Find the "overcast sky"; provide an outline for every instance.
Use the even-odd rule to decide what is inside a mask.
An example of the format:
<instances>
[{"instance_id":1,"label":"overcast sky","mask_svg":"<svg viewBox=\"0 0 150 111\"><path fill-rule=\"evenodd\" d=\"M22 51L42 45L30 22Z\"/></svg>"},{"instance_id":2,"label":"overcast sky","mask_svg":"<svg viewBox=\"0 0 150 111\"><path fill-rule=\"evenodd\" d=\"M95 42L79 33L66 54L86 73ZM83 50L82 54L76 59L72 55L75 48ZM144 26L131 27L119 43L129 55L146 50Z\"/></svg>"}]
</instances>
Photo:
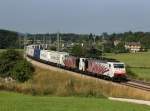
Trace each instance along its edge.
<instances>
[{"instance_id":1,"label":"overcast sky","mask_svg":"<svg viewBox=\"0 0 150 111\"><path fill-rule=\"evenodd\" d=\"M0 29L8 29L17 31L21 32L36 33L56 32L58 31L63 32L84 33L88 33L92 32L93 33L100 34L103 32L110 32L108 33L117 32L122 32L131 30L136 31L150 31L150 0L0 0Z\"/></svg>"}]
</instances>

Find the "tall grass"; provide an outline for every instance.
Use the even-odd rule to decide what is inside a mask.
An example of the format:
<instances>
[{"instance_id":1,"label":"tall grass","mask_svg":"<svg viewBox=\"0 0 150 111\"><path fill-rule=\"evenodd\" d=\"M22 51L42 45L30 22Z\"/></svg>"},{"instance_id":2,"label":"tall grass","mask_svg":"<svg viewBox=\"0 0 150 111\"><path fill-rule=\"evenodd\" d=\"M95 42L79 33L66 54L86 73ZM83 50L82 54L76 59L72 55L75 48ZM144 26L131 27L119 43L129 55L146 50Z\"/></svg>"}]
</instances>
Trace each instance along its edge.
<instances>
[{"instance_id":1,"label":"tall grass","mask_svg":"<svg viewBox=\"0 0 150 111\"><path fill-rule=\"evenodd\" d=\"M81 78L77 78L72 75L62 72L63 73L52 71L40 69L39 68L36 70L36 74L31 82L32 86L33 85L35 92L39 93L40 94L51 94L61 96L91 96L104 97L100 90L99 90L95 88L97 86L93 83L95 82L87 81L86 81Z\"/></svg>"},{"instance_id":2,"label":"tall grass","mask_svg":"<svg viewBox=\"0 0 150 111\"><path fill-rule=\"evenodd\" d=\"M130 98L141 99L150 100L150 93L146 91L139 90L134 88L127 87L125 86L119 85L115 83L105 81L92 78L83 76L70 74L64 71L65 72L52 71L38 68L37 66L36 69L36 70L34 75L32 79L25 83L22 83L22 84L14 82L15 83L5 83L1 81L0 88L0 89L4 89L6 90L19 92L28 94L37 95L46 95L65 96L76 96L91 97L89 96L96 97L100 97L104 98L109 96L116 97L123 97Z\"/></svg>"}]
</instances>

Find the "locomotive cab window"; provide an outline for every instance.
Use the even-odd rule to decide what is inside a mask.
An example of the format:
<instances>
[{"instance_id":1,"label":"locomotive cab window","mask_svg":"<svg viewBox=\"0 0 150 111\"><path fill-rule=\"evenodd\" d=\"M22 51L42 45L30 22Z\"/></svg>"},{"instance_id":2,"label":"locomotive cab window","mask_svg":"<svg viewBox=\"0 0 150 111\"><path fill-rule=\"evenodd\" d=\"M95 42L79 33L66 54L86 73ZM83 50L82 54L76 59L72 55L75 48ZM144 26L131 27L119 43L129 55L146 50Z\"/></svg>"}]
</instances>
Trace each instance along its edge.
<instances>
[{"instance_id":1,"label":"locomotive cab window","mask_svg":"<svg viewBox=\"0 0 150 111\"><path fill-rule=\"evenodd\" d=\"M114 64L114 68L124 68L124 64Z\"/></svg>"}]
</instances>

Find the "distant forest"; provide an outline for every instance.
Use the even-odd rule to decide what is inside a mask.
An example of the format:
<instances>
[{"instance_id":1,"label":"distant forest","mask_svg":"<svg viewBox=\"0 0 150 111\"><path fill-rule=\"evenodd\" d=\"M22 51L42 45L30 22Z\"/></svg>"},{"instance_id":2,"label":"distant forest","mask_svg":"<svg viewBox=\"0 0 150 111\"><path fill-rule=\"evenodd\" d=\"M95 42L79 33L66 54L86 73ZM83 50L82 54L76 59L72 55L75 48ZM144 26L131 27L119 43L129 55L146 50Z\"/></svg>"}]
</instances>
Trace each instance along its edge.
<instances>
[{"instance_id":1,"label":"distant forest","mask_svg":"<svg viewBox=\"0 0 150 111\"><path fill-rule=\"evenodd\" d=\"M109 41L120 40L122 42L140 42L142 46L143 47L149 49L150 49L150 32L134 32L128 31L130 32L119 33L115 33L108 35L106 32L105 35L107 40Z\"/></svg>"},{"instance_id":2,"label":"distant forest","mask_svg":"<svg viewBox=\"0 0 150 111\"><path fill-rule=\"evenodd\" d=\"M0 49L13 48L19 48L19 44L18 39L19 41L18 37L18 33L16 32L5 30L0 30Z\"/></svg>"},{"instance_id":3,"label":"distant forest","mask_svg":"<svg viewBox=\"0 0 150 111\"><path fill-rule=\"evenodd\" d=\"M73 42L85 42L94 41L94 36L96 41L102 42L102 36L106 42L105 43L105 47L106 49L110 49L115 48L114 44L112 43L116 40L118 40L122 42L120 43L131 42L140 42L143 48L150 49L150 32L133 32L129 31L129 32L120 33L116 33L110 34L104 33L101 35L85 34L81 34L65 33L61 33L60 35L62 40L68 42L68 41ZM4 30L0 30L0 49L11 48L20 48L20 40L23 40L23 35L20 34L20 33L13 31ZM55 33L51 34L28 34L28 39L34 40L35 35L37 39L42 39L43 36L50 37L51 37L52 41L58 40L57 39L57 34Z\"/></svg>"}]
</instances>

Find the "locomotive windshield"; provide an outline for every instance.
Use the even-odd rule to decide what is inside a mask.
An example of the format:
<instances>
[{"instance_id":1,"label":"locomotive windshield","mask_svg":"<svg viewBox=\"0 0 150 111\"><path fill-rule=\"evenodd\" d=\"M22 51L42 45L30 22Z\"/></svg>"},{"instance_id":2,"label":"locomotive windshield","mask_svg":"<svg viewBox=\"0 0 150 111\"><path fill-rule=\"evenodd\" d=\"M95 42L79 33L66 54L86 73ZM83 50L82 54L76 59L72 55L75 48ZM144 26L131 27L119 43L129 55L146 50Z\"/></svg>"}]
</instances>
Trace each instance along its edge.
<instances>
[{"instance_id":1,"label":"locomotive windshield","mask_svg":"<svg viewBox=\"0 0 150 111\"><path fill-rule=\"evenodd\" d=\"M124 64L114 64L114 68L124 68Z\"/></svg>"}]
</instances>

